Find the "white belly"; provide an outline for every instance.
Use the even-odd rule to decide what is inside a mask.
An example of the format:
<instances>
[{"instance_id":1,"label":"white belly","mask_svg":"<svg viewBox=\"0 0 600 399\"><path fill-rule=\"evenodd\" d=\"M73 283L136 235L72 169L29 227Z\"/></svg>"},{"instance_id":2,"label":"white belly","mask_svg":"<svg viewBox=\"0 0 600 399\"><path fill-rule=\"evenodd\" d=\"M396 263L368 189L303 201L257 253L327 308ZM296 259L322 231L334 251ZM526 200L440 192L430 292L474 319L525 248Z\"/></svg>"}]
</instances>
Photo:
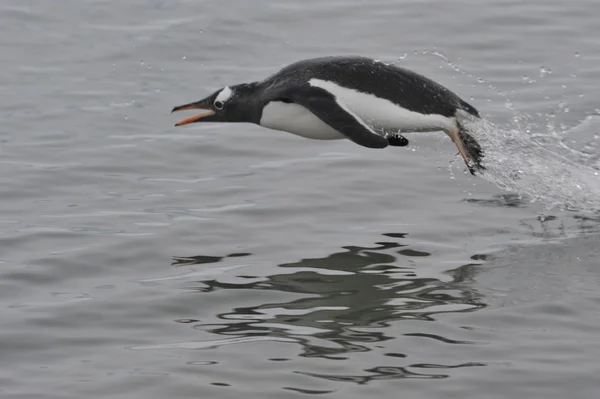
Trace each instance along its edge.
<instances>
[{"instance_id":1,"label":"white belly","mask_svg":"<svg viewBox=\"0 0 600 399\"><path fill-rule=\"evenodd\" d=\"M284 131L303 137L312 139L329 140L346 138L345 136L332 128L317 117L304 107L294 103L269 102L263 110L260 125L267 128Z\"/></svg>"}]
</instances>

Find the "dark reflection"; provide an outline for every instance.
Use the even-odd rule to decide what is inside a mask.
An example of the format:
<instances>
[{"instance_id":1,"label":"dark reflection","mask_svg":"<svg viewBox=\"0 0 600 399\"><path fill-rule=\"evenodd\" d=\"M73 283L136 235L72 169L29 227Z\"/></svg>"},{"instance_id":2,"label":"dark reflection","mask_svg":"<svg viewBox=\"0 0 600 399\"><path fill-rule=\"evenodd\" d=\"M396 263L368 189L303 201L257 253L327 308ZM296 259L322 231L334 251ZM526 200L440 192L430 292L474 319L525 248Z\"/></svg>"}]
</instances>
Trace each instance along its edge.
<instances>
[{"instance_id":1,"label":"dark reflection","mask_svg":"<svg viewBox=\"0 0 600 399\"><path fill-rule=\"evenodd\" d=\"M513 208L517 207L519 208L528 206L531 203L528 199L518 194L510 193L506 193L500 194L494 196L490 199L481 199L471 198L463 200L467 202L485 206L494 207L509 207Z\"/></svg>"},{"instance_id":2,"label":"dark reflection","mask_svg":"<svg viewBox=\"0 0 600 399\"><path fill-rule=\"evenodd\" d=\"M302 294L306 297L283 303L268 303L258 306L247 307L241 306L218 316L222 321L218 324L195 323L194 328L229 336L277 336L294 338L303 345L300 356L344 360L349 353L371 351L374 344L393 339L386 331L391 322L402 320L422 320L433 321L438 314L452 312L470 312L485 306L477 292L469 286L485 255L472 256L473 262L448 271L449 281L418 277L413 263L431 254L402 245L403 234L385 234L386 240L368 247L348 246L326 257L309 259L279 265L283 273L262 277L239 276L240 282L222 282L217 279L193 282L191 287L202 293L218 290L270 290ZM366 371L364 376L333 376L309 375L336 380L350 380L361 383L372 380L395 378L444 378L444 374L408 370L404 367L377 367ZM453 340L431 334L406 334L406 336L419 336L450 344L469 344L469 342ZM474 365L470 364L453 366L420 364L407 367L441 369ZM199 259L203 264L208 257L177 258L177 263L193 264ZM394 353L386 356L402 358L404 354Z\"/></svg>"},{"instance_id":3,"label":"dark reflection","mask_svg":"<svg viewBox=\"0 0 600 399\"><path fill-rule=\"evenodd\" d=\"M242 257L252 255L249 253L235 253L224 256L207 256L201 255L189 257L173 257L172 265L175 266L196 265L214 263L220 262L226 258Z\"/></svg>"},{"instance_id":4,"label":"dark reflection","mask_svg":"<svg viewBox=\"0 0 600 399\"><path fill-rule=\"evenodd\" d=\"M440 373L439 374L431 373L421 373L409 370L409 368L438 369L446 369L468 367L485 366L480 363L464 363L466 364L451 365L417 364L406 367L375 367L370 369L366 369L364 375L345 376L335 375L325 375L316 373L302 372L298 372L298 374L321 378L333 381L339 381L354 382L360 384L365 384L371 381L404 378L439 379L447 378L448 375Z\"/></svg>"},{"instance_id":5,"label":"dark reflection","mask_svg":"<svg viewBox=\"0 0 600 399\"><path fill-rule=\"evenodd\" d=\"M333 393L336 391L330 390L313 390L297 388L288 387L284 387L284 389L308 395L321 395Z\"/></svg>"}]
</instances>

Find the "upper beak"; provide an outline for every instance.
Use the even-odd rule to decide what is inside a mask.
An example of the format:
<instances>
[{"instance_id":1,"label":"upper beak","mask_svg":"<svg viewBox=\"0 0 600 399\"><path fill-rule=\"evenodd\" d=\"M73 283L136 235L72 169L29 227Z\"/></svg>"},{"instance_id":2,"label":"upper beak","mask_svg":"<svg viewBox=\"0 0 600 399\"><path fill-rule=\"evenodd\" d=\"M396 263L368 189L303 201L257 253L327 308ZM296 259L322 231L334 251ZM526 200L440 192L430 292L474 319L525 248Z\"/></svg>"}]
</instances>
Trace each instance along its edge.
<instances>
[{"instance_id":1,"label":"upper beak","mask_svg":"<svg viewBox=\"0 0 600 399\"><path fill-rule=\"evenodd\" d=\"M216 113L209 107L205 105L200 102L192 103L174 107L172 111L173 112L185 110L197 109L209 111L202 114L190 117L175 124L175 126L180 126L199 121L201 119Z\"/></svg>"}]
</instances>

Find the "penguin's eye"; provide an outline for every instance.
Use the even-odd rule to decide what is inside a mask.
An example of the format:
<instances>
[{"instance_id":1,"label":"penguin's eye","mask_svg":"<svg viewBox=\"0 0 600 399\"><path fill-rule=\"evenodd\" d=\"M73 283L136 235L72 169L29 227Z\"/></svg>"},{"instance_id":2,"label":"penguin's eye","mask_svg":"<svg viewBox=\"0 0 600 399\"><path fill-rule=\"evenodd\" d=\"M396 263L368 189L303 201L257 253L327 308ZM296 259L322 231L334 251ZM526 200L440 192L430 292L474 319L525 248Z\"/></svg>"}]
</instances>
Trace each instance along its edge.
<instances>
[{"instance_id":1,"label":"penguin's eye","mask_svg":"<svg viewBox=\"0 0 600 399\"><path fill-rule=\"evenodd\" d=\"M218 110L222 110L224 106L224 103L221 101L215 101L214 103L214 107Z\"/></svg>"}]
</instances>

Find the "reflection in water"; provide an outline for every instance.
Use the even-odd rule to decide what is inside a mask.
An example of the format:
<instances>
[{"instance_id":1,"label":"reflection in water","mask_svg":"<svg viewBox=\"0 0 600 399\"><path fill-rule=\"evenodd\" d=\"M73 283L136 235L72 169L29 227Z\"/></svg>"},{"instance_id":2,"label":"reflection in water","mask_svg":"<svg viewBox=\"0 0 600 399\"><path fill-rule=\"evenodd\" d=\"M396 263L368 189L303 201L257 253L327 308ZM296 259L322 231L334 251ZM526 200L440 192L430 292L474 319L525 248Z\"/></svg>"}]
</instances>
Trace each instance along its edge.
<instances>
[{"instance_id":1,"label":"reflection in water","mask_svg":"<svg viewBox=\"0 0 600 399\"><path fill-rule=\"evenodd\" d=\"M471 198L463 200L466 202L472 203L484 206L495 207L525 207L532 202L527 200L522 196L518 194L511 193L509 194L499 194L494 196L490 199L481 199Z\"/></svg>"},{"instance_id":2,"label":"reflection in water","mask_svg":"<svg viewBox=\"0 0 600 399\"><path fill-rule=\"evenodd\" d=\"M324 375L306 372L300 372L299 374L321 378L333 381L352 382L363 384L377 380L382 380L404 378L439 379L449 377L445 374L425 373L421 373L409 370L409 368L414 369L422 368L423 369L445 369L467 367L485 366L480 363L464 363L466 364L452 365L418 364L413 364L408 367L392 367L388 366L382 367L376 367L364 370L368 374L356 376Z\"/></svg>"},{"instance_id":3,"label":"reflection in water","mask_svg":"<svg viewBox=\"0 0 600 399\"><path fill-rule=\"evenodd\" d=\"M249 253L235 253L224 256L205 256L201 255L192 257L173 257L173 265L181 266L186 265L196 265L213 263L217 263L221 261L226 258L240 257L249 256Z\"/></svg>"},{"instance_id":4,"label":"reflection in water","mask_svg":"<svg viewBox=\"0 0 600 399\"><path fill-rule=\"evenodd\" d=\"M485 307L479 294L468 285L485 256L477 255L472 257L474 262L446 272L450 277L449 281L418 277L413 259L427 257L429 253L411 249L400 243L406 234L384 234L390 239L370 247L349 246L324 258L307 259L279 265L284 272L264 277L239 276L241 281L236 283L222 282L215 279L196 282L193 288L200 292L209 292L217 290L271 290L308 295L302 298L283 303L269 303L251 307L238 307L218 316L223 322L216 324L199 323L195 320L185 321L193 324L195 328L221 335L241 337L268 337L292 338L303 346L300 356L344 360L349 353L371 351L374 344L395 338L385 331L392 322L402 320L419 320L434 321L437 314L452 312L469 312ZM300 373L338 381L352 381L363 383L371 380L397 378L445 378L444 374L422 372L426 369L444 369L480 365L472 363L455 365L417 364L409 366L412 370L402 367L380 367L364 370L365 375L347 376L319 375L312 373ZM209 256L175 257L174 264L190 264L205 263ZM406 335L419 336L453 344L469 344L464 341L455 341L433 334L413 334ZM388 353L389 357L403 358L404 354Z\"/></svg>"}]
</instances>

